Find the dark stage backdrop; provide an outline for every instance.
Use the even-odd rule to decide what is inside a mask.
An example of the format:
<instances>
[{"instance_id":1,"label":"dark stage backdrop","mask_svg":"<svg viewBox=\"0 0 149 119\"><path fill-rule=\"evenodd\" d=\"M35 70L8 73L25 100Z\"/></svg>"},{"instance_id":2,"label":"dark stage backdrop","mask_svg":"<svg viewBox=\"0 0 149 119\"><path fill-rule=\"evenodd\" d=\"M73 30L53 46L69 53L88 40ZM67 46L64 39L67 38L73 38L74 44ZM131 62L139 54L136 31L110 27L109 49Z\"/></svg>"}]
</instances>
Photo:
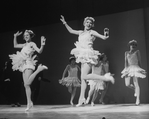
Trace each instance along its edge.
<instances>
[{"instance_id":1,"label":"dark stage backdrop","mask_svg":"<svg viewBox=\"0 0 149 119\"><path fill-rule=\"evenodd\" d=\"M148 55L147 48L147 33L145 36L145 29L148 29L146 21L144 16L149 13L147 8L144 12L144 8L135 10L119 13L107 15L103 16L95 17L95 25L94 29L103 35L103 29L106 27L110 29L110 37L105 41L100 39L96 39L94 43L94 49L101 51L99 52L103 52L107 55L110 65L110 72L116 75L114 76L115 80L115 84L113 85L110 83L108 91L106 97L106 101L109 103L131 103L135 102L134 93L132 90L128 89L125 85L124 79L121 78L121 72L124 67L124 52L129 49L127 46L128 41L134 39L138 41L138 49L140 50L142 58L142 68L148 72L147 68L148 66L147 59ZM40 47L40 38L42 35L46 37L47 41L43 52L40 56L42 63L48 66L49 69L46 71L44 71L44 77L50 80L52 83L41 82L41 87L38 100L38 104L68 104L70 99L70 95L67 90L67 88L59 84L58 81L62 76L63 71L68 63L68 57L69 59L71 49L75 47L74 43L77 39L78 36L73 35L69 33L61 22L58 23L34 28L26 28L33 30L36 34L32 41L37 43L38 47ZM1 58L0 67L3 68L4 61L8 59L8 54L15 53L18 49L13 49L13 34L18 31L10 31L12 32L2 33L0 35L1 44L0 42L0 54ZM149 103L149 90L148 75L147 78L139 80L140 87L141 91L141 103ZM74 29L82 29L83 25L82 24L83 20L77 20L73 21L69 21L68 24ZM26 104L26 99L24 89L22 86L21 101L22 104ZM74 103L77 103L79 96L80 92L80 88L78 88ZM18 42L24 42L22 39L22 35L18 38ZM2 103L4 99L1 94L0 102ZM24 28L19 31L24 31ZM67 16L65 16L66 20L67 22ZM88 91L89 87L88 86L87 91ZM95 102L98 103L98 100ZM86 96L87 98L87 92Z\"/></svg>"}]
</instances>

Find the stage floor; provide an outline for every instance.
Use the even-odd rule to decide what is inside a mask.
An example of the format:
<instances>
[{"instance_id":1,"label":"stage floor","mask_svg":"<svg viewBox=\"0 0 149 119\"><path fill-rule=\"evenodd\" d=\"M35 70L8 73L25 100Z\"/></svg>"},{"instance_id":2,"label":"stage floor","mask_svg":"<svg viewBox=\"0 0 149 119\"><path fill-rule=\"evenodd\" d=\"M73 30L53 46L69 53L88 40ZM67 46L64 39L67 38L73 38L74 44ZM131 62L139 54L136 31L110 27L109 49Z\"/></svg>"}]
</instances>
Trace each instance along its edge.
<instances>
[{"instance_id":1,"label":"stage floor","mask_svg":"<svg viewBox=\"0 0 149 119\"><path fill-rule=\"evenodd\" d=\"M77 107L69 105L34 105L34 106L30 111L26 112L24 111L26 107L26 105L24 105L20 107L11 107L8 105L0 105L0 119L102 119L102 117L105 117L107 119L149 119L149 104L142 104L138 106L136 106L133 104L122 104L108 105L104 105L96 104L95 106L87 105L81 107Z\"/></svg>"}]
</instances>

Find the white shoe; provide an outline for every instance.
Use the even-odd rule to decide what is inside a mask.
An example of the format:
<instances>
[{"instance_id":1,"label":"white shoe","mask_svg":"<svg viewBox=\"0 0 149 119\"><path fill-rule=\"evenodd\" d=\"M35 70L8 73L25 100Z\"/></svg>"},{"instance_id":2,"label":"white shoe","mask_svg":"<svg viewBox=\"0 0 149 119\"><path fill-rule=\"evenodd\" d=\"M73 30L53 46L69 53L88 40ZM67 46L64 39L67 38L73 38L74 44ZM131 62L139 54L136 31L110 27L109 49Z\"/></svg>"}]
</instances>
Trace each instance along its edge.
<instances>
[{"instance_id":1,"label":"white shoe","mask_svg":"<svg viewBox=\"0 0 149 119\"><path fill-rule=\"evenodd\" d=\"M115 83L115 79L111 76L111 73L107 73L104 75L106 78L107 80L108 78L109 82L110 80L113 85Z\"/></svg>"}]
</instances>

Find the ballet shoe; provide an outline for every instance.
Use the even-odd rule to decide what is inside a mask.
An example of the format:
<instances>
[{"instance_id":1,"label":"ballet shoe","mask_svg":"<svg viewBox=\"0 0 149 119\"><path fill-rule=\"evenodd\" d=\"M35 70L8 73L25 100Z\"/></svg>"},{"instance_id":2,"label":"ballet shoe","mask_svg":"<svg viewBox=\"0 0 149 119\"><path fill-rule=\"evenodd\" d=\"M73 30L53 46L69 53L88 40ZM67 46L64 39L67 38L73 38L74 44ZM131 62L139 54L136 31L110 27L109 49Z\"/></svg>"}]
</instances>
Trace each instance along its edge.
<instances>
[{"instance_id":1,"label":"ballet shoe","mask_svg":"<svg viewBox=\"0 0 149 119\"><path fill-rule=\"evenodd\" d=\"M138 101L140 100L136 101L135 105L138 106L140 105L140 101Z\"/></svg>"},{"instance_id":2,"label":"ballet shoe","mask_svg":"<svg viewBox=\"0 0 149 119\"><path fill-rule=\"evenodd\" d=\"M82 104L86 104L86 102L85 97L84 99L79 100L79 103L75 106L78 107L84 105Z\"/></svg>"},{"instance_id":3,"label":"ballet shoe","mask_svg":"<svg viewBox=\"0 0 149 119\"><path fill-rule=\"evenodd\" d=\"M70 104L73 106L74 105L72 101L70 101Z\"/></svg>"},{"instance_id":4,"label":"ballet shoe","mask_svg":"<svg viewBox=\"0 0 149 119\"><path fill-rule=\"evenodd\" d=\"M88 98L87 96L86 104L88 104L90 100L89 96Z\"/></svg>"},{"instance_id":5,"label":"ballet shoe","mask_svg":"<svg viewBox=\"0 0 149 119\"><path fill-rule=\"evenodd\" d=\"M95 106L94 102L91 102L91 106Z\"/></svg>"},{"instance_id":6,"label":"ballet shoe","mask_svg":"<svg viewBox=\"0 0 149 119\"><path fill-rule=\"evenodd\" d=\"M40 64L38 67L38 69L42 71L43 70L48 69L48 67L44 65Z\"/></svg>"},{"instance_id":7,"label":"ballet shoe","mask_svg":"<svg viewBox=\"0 0 149 119\"><path fill-rule=\"evenodd\" d=\"M32 103L26 106L28 107L24 110L26 111L28 111L33 107L33 103Z\"/></svg>"},{"instance_id":8,"label":"ballet shoe","mask_svg":"<svg viewBox=\"0 0 149 119\"><path fill-rule=\"evenodd\" d=\"M113 85L115 83L115 79L111 76L111 73L107 73L104 75L106 79L110 80Z\"/></svg>"}]
</instances>

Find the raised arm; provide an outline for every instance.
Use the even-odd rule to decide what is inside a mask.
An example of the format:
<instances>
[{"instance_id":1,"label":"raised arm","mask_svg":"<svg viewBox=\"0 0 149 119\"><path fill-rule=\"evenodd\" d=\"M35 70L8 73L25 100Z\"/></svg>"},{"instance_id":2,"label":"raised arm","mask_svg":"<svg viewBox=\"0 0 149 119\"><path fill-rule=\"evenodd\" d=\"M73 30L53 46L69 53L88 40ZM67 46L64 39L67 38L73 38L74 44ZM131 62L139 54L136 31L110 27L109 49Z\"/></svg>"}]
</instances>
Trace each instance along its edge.
<instances>
[{"instance_id":1,"label":"raised arm","mask_svg":"<svg viewBox=\"0 0 149 119\"><path fill-rule=\"evenodd\" d=\"M42 53L43 49L45 45L45 42L46 40L44 36L41 36L41 47L39 49L35 43L33 43L33 47L35 50L36 51L39 53Z\"/></svg>"},{"instance_id":2,"label":"raised arm","mask_svg":"<svg viewBox=\"0 0 149 119\"><path fill-rule=\"evenodd\" d=\"M23 33L21 32L18 31L18 32L14 34L14 41L13 39L14 48L23 48L24 44L18 44L17 41L17 37Z\"/></svg>"},{"instance_id":3,"label":"raised arm","mask_svg":"<svg viewBox=\"0 0 149 119\"><path fill-rule=\"evenodd\" d=\"M70 33L77 35L79 35L81 32L81 30L74 30L69 26L65 20L64 16L61 15L61 19L60 19L65 26L66 28L69 32Z\"/></svg>"},{"instance_id":4,"label":"raised arm","mask_svg":"<svg viewBox=\"0 0 149 119\"><path fill-rule=\"evenodd\" d=\"M102 35L97 32L93 30L92 30L91 34L94 36L98 38L100 38L104 40L105 40L110 37L108 36Z\"/></svg>"}]
</instances>

